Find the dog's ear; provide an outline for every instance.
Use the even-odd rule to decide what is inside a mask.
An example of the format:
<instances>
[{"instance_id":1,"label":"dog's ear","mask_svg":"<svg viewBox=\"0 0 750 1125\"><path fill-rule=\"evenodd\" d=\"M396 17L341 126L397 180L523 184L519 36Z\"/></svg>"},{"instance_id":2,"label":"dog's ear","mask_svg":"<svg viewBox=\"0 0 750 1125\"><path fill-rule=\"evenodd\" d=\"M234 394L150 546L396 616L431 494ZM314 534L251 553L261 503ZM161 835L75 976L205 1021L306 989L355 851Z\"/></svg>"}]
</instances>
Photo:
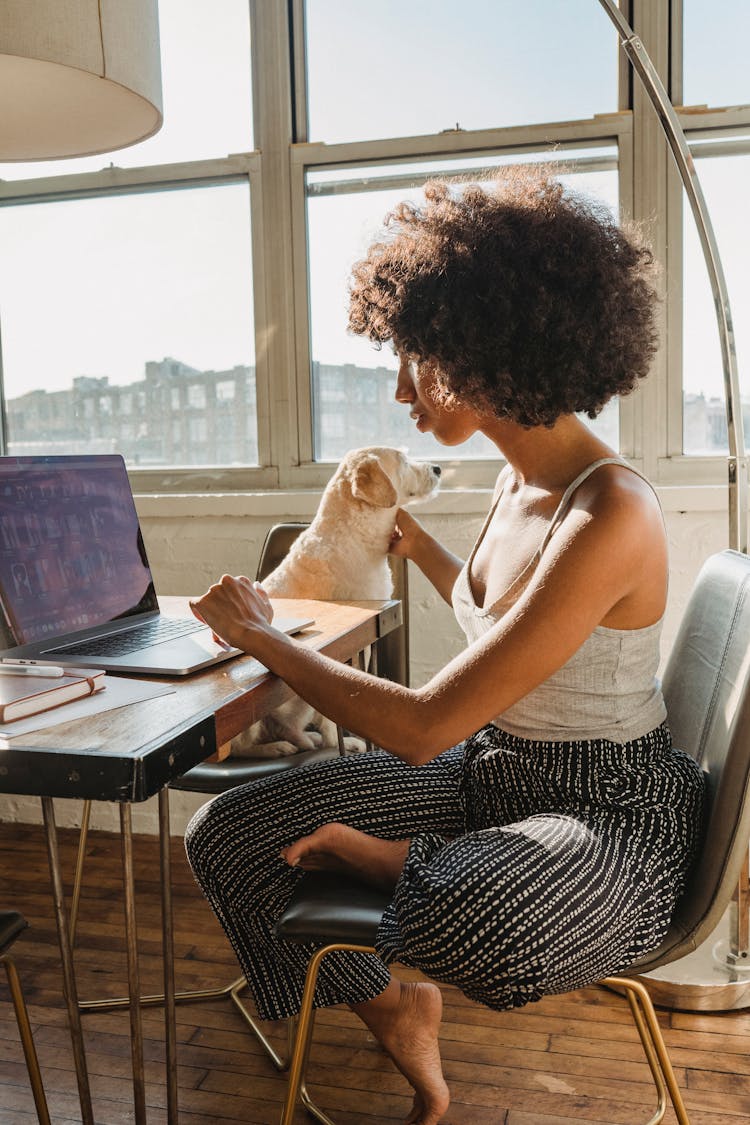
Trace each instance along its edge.
<instances>
[{"instance_id":1,"label":"dog's ear","mask_svg":"<svg viewBox=\"0 0 750 1125\"><path fill-rule=\"evenodd\" d=\"M356 498L376 507L388 508L396 505L398 495L392 481L385 472L377 458L373 456L368 456L354 466L351 476L352 495Z\"/></svg>"}]
</instances>

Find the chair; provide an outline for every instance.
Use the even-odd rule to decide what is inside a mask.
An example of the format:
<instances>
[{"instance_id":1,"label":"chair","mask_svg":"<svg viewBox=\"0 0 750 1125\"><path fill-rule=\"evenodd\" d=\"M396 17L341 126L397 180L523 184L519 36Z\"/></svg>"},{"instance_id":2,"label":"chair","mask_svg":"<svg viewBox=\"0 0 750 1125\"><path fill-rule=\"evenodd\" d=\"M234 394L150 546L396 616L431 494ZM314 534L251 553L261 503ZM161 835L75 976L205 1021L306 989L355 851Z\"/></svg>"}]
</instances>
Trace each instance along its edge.
<instances>
[{"instance_id":1,"label":"chair","mask_svg":"<svg viewBox=\"0 0 750 1125\"><path fill-rule=\"evenodd\" d=\"M700 572L680 626L665 673L663 687L675 744L690 753L706 772L708 783L707 827L701 851L688 886L677 907L668 932L660 947L618 975L598 982L626 994L656 1089L659 1104L647 1125L656 1125L665 1117L667 1090L680 1125L690 1125L647 989L637 977L690 953L713 933L730 902L747 859L750 814L750 558L733 550L711 556ZM372 952L375 936L388 896L364 885L316 873L305 875L277 926L277 934L293 942L313 942L322 945L309 962L281 1125L291 1125L304 1073L312 1030L312 1000L320 962L329 952L344 949ZM324 1125L334 1125L303 1091L302 1102Z\"/></svg>"},{"instance_id":2,"label":"chair","mask_svg":"<svg viewBox=\"0 0 750 1125\"><path fill-rule=\"evenodd\" d=\"M408 686L409 680L408 567L405 559L389 557L394 589L393 596L402 603L403 624L380 640L377 647L377 671L380 676ZM257 571L257 578L262 581L283 559L298 536L308 525L304 523L282 523L271 528L263 545Z\"/></svg>"},{"instance_id":3,"label":"chair","mask_svg":"<svg viewBox=\"0 0 750 1125\"><path fill-rule=\"evenodd\" d=\"M294 755L267 759L225 758L220 761L201 763L170 783L170 789L214 796L240 785L308 764L337 756L343 750L342 733L339 729L339 746L298 752ZM406 561L394 558L391 562L394 576L394 596L402 601L403 625L378 642L376 662L371 666L379 674L403 683L408 683L408 581ZM293 1038L293 1022L289 1020L287 1053L284 1058L278 1054L240 998L247 984L243 975L227 985L219 988L176 992L176 1002L193 1002L228 996L249 1028L255 1035L277 1069L284 1070L288 1066ZM295 522L278 524L271 527L263 544L256 572L257 579L261 581L278 566L307 524ZM71 932L75 931L91 802L84 802L71 910ZM125 997L108 1000L81 1002L82 1010L109 1010L129 1003ZM147 1006L160 1005L165 1001L163 995L142 996L142 1004Z\"/></svg>"},{"instance_id":4,"label":"chair","mask_svg":"<svg viewBox=\"0 0 750 1125\"><path fill-rule=\"evenodd\" d=\"M41 1125L50 1125L50 1118L42 1081L42 1077L34 1044L27 1010L17 971L14 962L6 952L13 944L19 935L28 925L27 921L20 913L10 910L0 910L0 962L4 967L7 978L32 1089L38 1119Z\"/></svg>"}]
</instances>

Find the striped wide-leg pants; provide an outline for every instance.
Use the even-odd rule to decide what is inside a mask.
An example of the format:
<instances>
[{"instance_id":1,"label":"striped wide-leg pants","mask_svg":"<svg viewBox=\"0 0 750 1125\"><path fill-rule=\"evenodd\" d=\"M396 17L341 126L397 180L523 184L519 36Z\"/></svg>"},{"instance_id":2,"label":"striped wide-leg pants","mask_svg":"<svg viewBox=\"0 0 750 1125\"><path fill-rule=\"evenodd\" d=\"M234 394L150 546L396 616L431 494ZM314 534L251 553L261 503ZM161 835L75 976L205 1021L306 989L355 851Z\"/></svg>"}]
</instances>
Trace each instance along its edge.
<instances>
[{"instance_id":1,"label":"striped wide-leg pants","mask_svg":"<svg viewBox=\"0 0 750 1125\"><path fill-rule=\"evenodd\" d=\"M381 993L389 981L388 961L397 960L420 969L431 978L457 985L469 996L494 1008L516 1007L549 993L571 990L622 969L660 943L700 839L704 780L692 759L673 748L665 726L624 746L606 742L549 743L520 740L491 726L426 765L415 768L379 750L287 771L216 797L195 815L186 834L187 855L196 877L233 945L263 1018L281 1018L297 1012L311 949L278 940L273 928L302 872L281 861L280 849L327 822L338 821L385 839L411 839L409 855L378 934L378 955L332 954L323 963L316 994L316 1006L360 1002Z\"/></svg>"}]
</instances>

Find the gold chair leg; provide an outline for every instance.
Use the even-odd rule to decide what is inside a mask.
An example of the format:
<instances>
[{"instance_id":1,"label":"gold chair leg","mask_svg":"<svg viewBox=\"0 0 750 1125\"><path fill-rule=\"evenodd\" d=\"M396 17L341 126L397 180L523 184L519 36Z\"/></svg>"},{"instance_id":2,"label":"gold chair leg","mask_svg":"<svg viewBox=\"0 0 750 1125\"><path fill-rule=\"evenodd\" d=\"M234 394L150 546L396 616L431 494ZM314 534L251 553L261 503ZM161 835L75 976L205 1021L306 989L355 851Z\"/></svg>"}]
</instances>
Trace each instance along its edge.
<instances>
[{"instance_id":1,"label":"gold chair leg","mask_svg":"<svg viewBox=\"0 0 750 1125\"><path fill-rule=\"evenodd\" d=\"M249 1029L255 1036L277 1070L284 1073L289 1067L291 1060L294 1041L295 1025L294 1019L290 1017L286 1022L287 1040L285 1056L280 1056L272 1044L238 995L247 987L244 975L236 980L229 990L230 998Z\"/></svg>"},{"instance_id":2,"label":"gold chair leg","mask_svg":"<svg viewBox=\"0 0 750 1125\"><path fill-rule=\"evenodd\" d=\"M646 1125L658 1125L663 1119L667 1106L667 1091L659 1062L649 1030L636 997L632 991L626 989L626 995L631 1011L652 1076L658 1094L657 1111Z\"/></svg>"},{"instance_id":3,"label":"gold chair leg","mask_svg":"<svg viewBox=\"0 0 750 1125\"><path fill-rule=\"evenodd\" d=\"M32 1035L28 1013L15 964L8 956L1 956L0 960L5 970L18 1026L37 1113L40 1125L50 1125L50 1118L37 1055Z\"/></svg>"},{"instance_id":4,"label":"gold chair leg","mask_svg":"<svg viewBox=\"0 0 750 1125\"><path fill-rule=\"evenodd\" d=\"M375 952L374 947L340 943L334 943L322 947L312 956L308 965L300 1008L297 1020L297 1030L292 1058L290 1063L286 1097L281 1116L280 1125L293 1125L295 1109L298 1100L302 1100L307 1111L325 1125L336 1125L319 1107L312 1102L307 1092L305 1085L306 1070L312 1035L314 1019L313 999L318 975L323 958L331 952L346 951L371 954Z\"/></svg>"},{"instance_id":5,"label":"gold chair leg","mask_svg":"<svg viewBox=\"0 0 750 1125\"><path fill-rule=\"evenodd\" d=\"M686 1110L648 991L639 981L628 978L615 977L602 979L599 983L606 987L625 991L658 1095L658 1109L645 1125L660 1125L666 1112L666 1089L669 1094L679 1125L691 1125ZM325 1125L336 1125L310 1098L305 1085L306 1070L312 1035L314 1015L313 1000L319 971L323 958L332 952L343 951L374 953L373 947L338 943L322 947L313 955L308 966L298 1020L296 1037L289 1072L286 1097L279 1125L293 1125L294 1113L298 1099L304 1105L305 1109Z\"/></svg>"},{"instance_id":6,"label":"gold chair leg","mask_svg":"<svg viewBox=\"0 0 750 1125\"><path fill-rule=\"evenodd\" d=\"M689 1119L658 1022L650 995L641 981L625 977L602 978L599 983L616 991L625 990L657 1091L658 1105L656 1112L645 1125L656 1125L663 1120L666 1109L665 1084L677 1118L679 1125L690 1125Z\"/></svg>"}]
</instances>

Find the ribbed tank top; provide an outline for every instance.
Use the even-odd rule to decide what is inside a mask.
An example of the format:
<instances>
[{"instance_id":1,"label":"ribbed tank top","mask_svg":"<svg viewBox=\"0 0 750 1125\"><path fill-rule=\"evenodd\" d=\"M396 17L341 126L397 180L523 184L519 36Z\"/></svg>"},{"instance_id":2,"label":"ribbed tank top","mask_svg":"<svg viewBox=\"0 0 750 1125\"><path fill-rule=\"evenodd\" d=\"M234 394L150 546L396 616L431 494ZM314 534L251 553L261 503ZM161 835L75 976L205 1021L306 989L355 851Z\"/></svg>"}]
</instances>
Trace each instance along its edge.
<instances>
[{"instance_id":1,"label":"ribbed tank top","mask_svg":"<svg viewBox=\"0 0 750 1125\"><path fill-rule=\"evenodd\" d=\"M528 739L546 741L606 740L621 744L640 737L659 726L667 715L657 675L662 620L649 626L632 630L618 630L598 625L564 666L495 719L495 725L511 734ZM455 616L470 645L479 639L510 609L526 587L551 536L580 484L602 465L616 464L642 475L620 458L601 458L588 466L567 486L532 563L501 597L485 608L476 606L469 578L471 564L493 516L502 492L497 495L469 557L453 584L452 601Z\"/></svg>"}]
</instances>

